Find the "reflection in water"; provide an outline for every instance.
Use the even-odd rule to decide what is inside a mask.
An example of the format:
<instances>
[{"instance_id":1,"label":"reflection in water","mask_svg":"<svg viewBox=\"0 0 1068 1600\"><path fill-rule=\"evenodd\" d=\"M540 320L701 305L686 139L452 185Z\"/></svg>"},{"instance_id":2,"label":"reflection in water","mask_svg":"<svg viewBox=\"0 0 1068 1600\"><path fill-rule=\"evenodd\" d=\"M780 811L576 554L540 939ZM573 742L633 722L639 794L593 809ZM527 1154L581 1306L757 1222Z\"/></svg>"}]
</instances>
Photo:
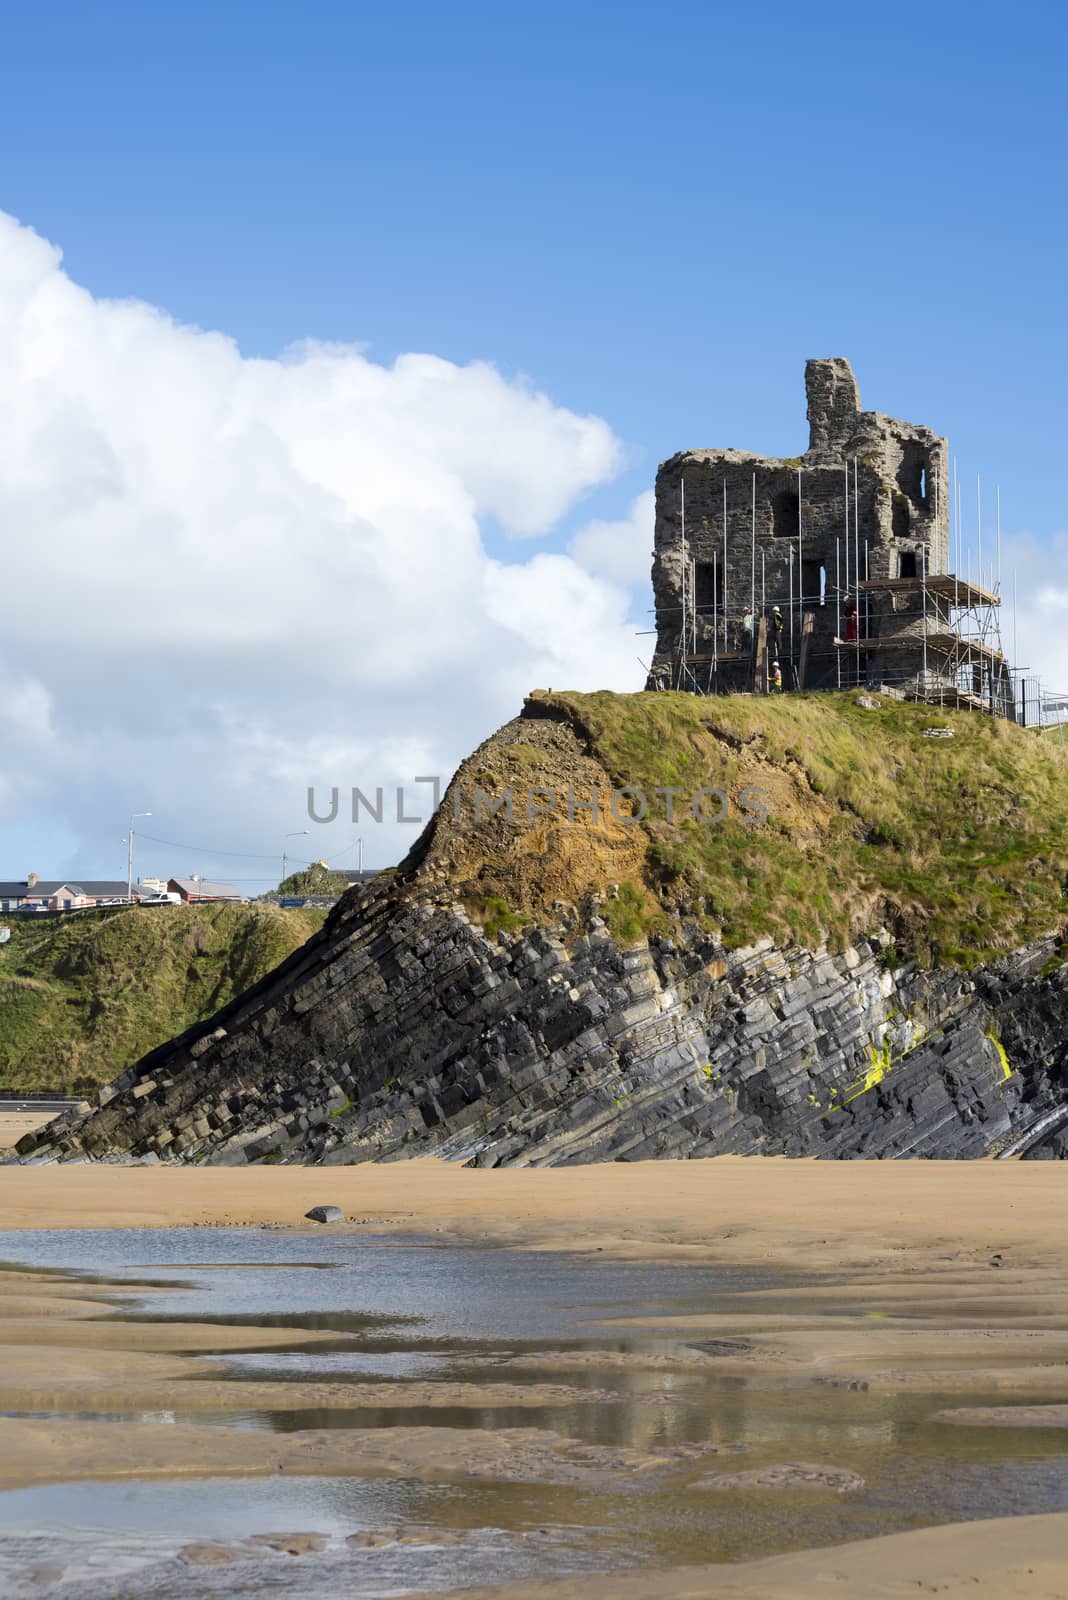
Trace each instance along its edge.
<instances>
[{"instance_id":1,"label":"reflection in water","mask_svg":"<svg viewBox=\"0 0 1068 1600\"><path fill-rule=\"evenodd\" d=\"M602 1472L595 1486L538 1482L417 1483L336 1478L60 1486L0 1495L0 1591L44 1557L65 1567L64 1600L147 1600L264 1592L288 1596L396 1593L623 1564L715 1561L870 1536L944 1520L1068 1509L1068 1460L1063 1437L1037 1430L950 1428L927 1420L955 1396L893 1395L794 1381L717 1376L715 1357L737 1353L737 1343L672 1336L672 1316L697 1311L729 1312L748 1290L775 1288L768 1274L477 1249L340 1234L297 1238L274 1232L177 1230L6 1235L6 1258L59 1268L80 1267L129 1283L131 1302L108 1316L290 1328L291 1348L224 1356L230 1378L252 1382L363 1384L359 1405L134 1414L141 1420L292 1432L352 1428L543 1429L592 1449L650 1452L703 1445L728 1456L684 1454L643 1474ZM715 1493L699 1486L709 1469L811 1461L860 1474L866 1487L848 1496L798 1490ZM394 1385L409 1380L556 1386L609 1392L607 1398L504 1405L401 1406ZM590 1363L589 1351L688 1353L697 1347L713 1365L698 1371ZM253 1534L296 1528L329 1534L326 1550L294 1559L243 1544ZM174 1556L181 1544L208 1539L231 1541L233 1559L218 1569L183 1566ZM617 1325L639 1310L659 1318L656 1330ZM167 1287L137 1301L137 1285L148 1278ZM366 1404L366 1385L382 1384L381 1405ZM534 1359L547 1350L560 1355L548 1371ZM128 1414L83 1413L93 1420L122 1422ZM306 1340L313 1329L332 1333L326 1343ZM375 1532L370 1548L344 1541Z\"/></svg>"}]
</instances>

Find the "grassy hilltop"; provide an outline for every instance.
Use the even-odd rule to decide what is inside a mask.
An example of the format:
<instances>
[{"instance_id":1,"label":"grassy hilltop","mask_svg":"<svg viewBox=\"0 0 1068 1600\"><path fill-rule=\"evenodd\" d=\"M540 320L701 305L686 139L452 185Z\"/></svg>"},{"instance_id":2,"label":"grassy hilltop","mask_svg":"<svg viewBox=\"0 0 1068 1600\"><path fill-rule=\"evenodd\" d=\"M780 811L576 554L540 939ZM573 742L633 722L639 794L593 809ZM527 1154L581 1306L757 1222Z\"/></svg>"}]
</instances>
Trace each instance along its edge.
<instances>
[{"instance_id":1,"label":"grassy hilltop","mask_svg":"<svg viewBox=\"0 0 1068 1600\"><path fill-rule=\"evenodd\" d=\"M614 854L617 886L601 911L618 937L632 941L691 916L734 948L764 934L813 947L825 938L835 947L882 924L891 929L899 952L929 964L975 965L1064 925L1068 875L1068 748L991 717L879 699L877 709L864 709L855 693L801 696L705 698L675 693L537 693L528 710L569 724L609 785L641 786L650 799L649 815ZM565 860L574 885L583 875L575 829L559 823L492 849L487 828L465 848L469 860L481 849L484 863L470 875L465 896L477 915L481 895L493 925L513 926L529 914L542 921L562 887L553 865ZM518 797L527 785L559 789L563 773L536 743L537 720L512 723L467 762L467 778L492 791L507 782ZM723 789L730 799L727 817L712 826L693 822L683 797L671 822L653 789L673 787L689 797L701 786ZM593 832L589 827L585 889L598 886ZM767 821L754 822L752 809L751 789L761 790ZM601 820L602 857L610 836ZM576 768L576 790L590 775Z\"/></svg>"},{"instance_id":2,"label":"grassy hilltop","mask_svg":"<svg viewBox=\"0 0 1068 1600\"><path fill-rule=\"evenodd\" d=\"M107 1082L144 1053L212 1013L265 975L321 926L325 912L221 904L185 907L124 908L36 922L12 917L12 939L0 949L0 1086L14 1088L68 1088L76 1091Z\"/></svg>"}]
</instances>

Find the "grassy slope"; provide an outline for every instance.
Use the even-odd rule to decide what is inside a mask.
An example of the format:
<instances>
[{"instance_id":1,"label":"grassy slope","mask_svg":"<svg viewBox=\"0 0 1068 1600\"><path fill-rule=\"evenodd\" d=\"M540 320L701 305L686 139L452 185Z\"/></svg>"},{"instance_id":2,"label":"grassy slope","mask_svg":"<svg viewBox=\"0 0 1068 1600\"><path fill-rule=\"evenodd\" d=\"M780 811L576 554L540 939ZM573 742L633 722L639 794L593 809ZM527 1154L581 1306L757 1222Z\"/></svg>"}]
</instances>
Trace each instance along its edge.
<instances>
[{"instance_id":1,"label":"grassy slope","mask_svg":"<svg viewBox=\"0 0 1068 1600\"><path fill-rule=\"evenodd\" d=\"M0 949L0 1086L83 1089L109 1080L148 1050L209 1015L271 970L321 926L326 913L256 906L210 905L195 907L126 909L38 923L11 918L12 940Z\"/></svg>"},{"instance_id":2,"label":"grassy slope","mask_svg":"<svg viewBox=\"0 0 1068 1600\"><path fill-rule=\"evenodd\" d=\"M690 794L701 784L720 786L732 799L730 815L720 825L702 826L684 816L668 824L659 801L645 824L648 848L644 882L626 888L613 913L618 931L633 937L679 909L697 914L733 947L766 933L812 945L826 934L835 946L883 921L894 929L900 949L925 962L971 965L1063 926L1068 875L1068 749L992 718L884 701L875 712L859 708L852 694L711 699L667 693L624 696L607 693L544 696L569 711L616 783L678 786ZM762 826L744 818L736 799L747 784L766 792L769 818ZM923 737L930 727L952 727L952 739Z\"/></svg>"}]
</instances>

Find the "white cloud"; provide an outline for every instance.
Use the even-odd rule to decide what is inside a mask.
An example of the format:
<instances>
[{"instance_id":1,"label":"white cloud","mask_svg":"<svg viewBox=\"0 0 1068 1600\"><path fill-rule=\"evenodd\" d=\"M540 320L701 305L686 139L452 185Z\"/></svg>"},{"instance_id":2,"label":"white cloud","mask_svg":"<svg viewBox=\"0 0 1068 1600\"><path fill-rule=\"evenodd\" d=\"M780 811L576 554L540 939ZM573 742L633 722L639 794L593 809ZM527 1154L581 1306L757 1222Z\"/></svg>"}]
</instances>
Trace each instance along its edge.
<instances>
[{"instance_id":1,"label":"white cloud","mask_svg":"<svg viewBox=\"0 0 1068 1600\"><path fill-rule=\"evenodd\" d=\"M23 741L28 745L51 740L54 736L52 699L47 689L40 682L16 673L0 659L0 726L6 738Z\"/></svg>"},{"instance_id":2,"label":"white cloud","mask_svg":"<svg viewBox=\"0 0 1068 1600\"><path fill-rule=\"evenodd\" d=\"M51 758L50 746L55 738L52 698L44 684L16 670L0 656L0 823L6 822L15 815L20 804L39 797L41 764ZM7 875L4 864L0 863L0 876Z\"/></svg>"},{"instance_id":3,"label":"white cloud","mask_svg":"<svg viewBox=\"0 0 1068 1600\"><path fill-rule=\"evenodd\" d=\"M579 529L571 543L570 553L582 566L616 583L631 584L647 580L649 573L652 553L655 508L653 490L647 490L635 499L627 516L620 520L592 520Z\"/></svg>"},{"instance_id":4,"label":"white cloud","mask_svg":"<svg viewBox=\"0 0 1068 1600\"><path fill-rule=\"evenodd\" d=\"M1003 648L1028 678L1040 678L1045 694L1068 695L1068 630L1064 627L1068 609L1068 532L1060 531L1041 541L1026 533L1004 539L1002 549L1002 583L1003 605L1000 619ZM1013 613L1014 574L1018 600L1015 617Z\"/></svg>"},{"instance_id":5,"label":"white cloud","mask_svg":"<svg viewBox=\"0 0 1068 1600\"><path fill-rule=\"evenodd\" d=\"M622 464L621 445L603 419L577 415L483 362L462 366L420 353L377 366L356 347L303 343L276 360L246 359L226 336L180 325L149 304L96 300L63 272L58 249L0 213L0 535L5 577L5 650L20 672L0 682L0 716L53 733L23 778L4 761L7 814L22 801L83 839L87 867L130 810L151 806L166 837L257 847L300 824L306 783L384 783L450 767L517 706L532 685L635 688L641 682L623 588L639 565L603 559L587 529L571 554L502 563L487 556L479 525L485 517L524 540L546 533L592 487L610 480ZM412 840L404 830L378 842L383 861ZM79 861L38 866L56 872Z\"/></svg>"}]
</instances>

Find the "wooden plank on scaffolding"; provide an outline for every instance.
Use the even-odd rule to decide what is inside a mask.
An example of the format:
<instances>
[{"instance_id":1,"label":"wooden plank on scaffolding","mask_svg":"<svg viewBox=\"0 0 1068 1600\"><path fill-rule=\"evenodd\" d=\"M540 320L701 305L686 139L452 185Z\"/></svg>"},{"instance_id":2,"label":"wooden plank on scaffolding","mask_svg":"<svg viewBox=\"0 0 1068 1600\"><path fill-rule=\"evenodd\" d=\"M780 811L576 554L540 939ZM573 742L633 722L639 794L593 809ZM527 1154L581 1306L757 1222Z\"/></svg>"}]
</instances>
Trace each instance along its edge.
<instances>
[{"instance_id":1,"label":"wooden plank on scaffolding","mask_svg":"<svg viewBox=\"0 0 1068 1600\"><path fill-rule=\"evenodd\" d=\"M951 574L927 574L926 586L922 577L871 579L862 580L857 586L859 592L878 593L919 593L925 585L929 594L948 601L958 608L969 609L976 607L998 607L1002 603L999 595L965 579Z\"/></svg>"},{"instance_id":2,"label":"wooden plank on scaffolding","mask_svg":"<svg viewBox=\"0 0 1068 1600\"><path fill-rule=\"evenodd\" d=\"M1003 654L978 640L943 632L929 632L926 637L927 652L948 657L960 657L962 661L969 656L987 661L1000 662L1004 660ZM887 634L859 639L860 651L877 651L881 653L896 651L921 653L925 642L923 636L914 634ZM836 637L832 643L839 649L856 650L859 642Z\"/></svg>"},{"instance_id":3,"label":"wooden plank on scaffolding","mask_svg":"<svg viewBox=\"0 0 1068 1600\"><path fill-rule=\"evenodd\" d=\"M758 622L755 659L754 692L761 694L767 694L768 690L767 669L767 618L761 617Z\"/></svg>"},{"instance_id":4,"label":"wooden plank on scaffolding","mask_svg":"<svg viewBox=\"0 0 1068 1600\"><path fill-rule=\"evenodd\" d=\"M801 631L801 639L798 670L798 690L803 691L805 687L809 645L814 628L814 612L807 612L803 614Z\"/></svg>"}]
</instances>

